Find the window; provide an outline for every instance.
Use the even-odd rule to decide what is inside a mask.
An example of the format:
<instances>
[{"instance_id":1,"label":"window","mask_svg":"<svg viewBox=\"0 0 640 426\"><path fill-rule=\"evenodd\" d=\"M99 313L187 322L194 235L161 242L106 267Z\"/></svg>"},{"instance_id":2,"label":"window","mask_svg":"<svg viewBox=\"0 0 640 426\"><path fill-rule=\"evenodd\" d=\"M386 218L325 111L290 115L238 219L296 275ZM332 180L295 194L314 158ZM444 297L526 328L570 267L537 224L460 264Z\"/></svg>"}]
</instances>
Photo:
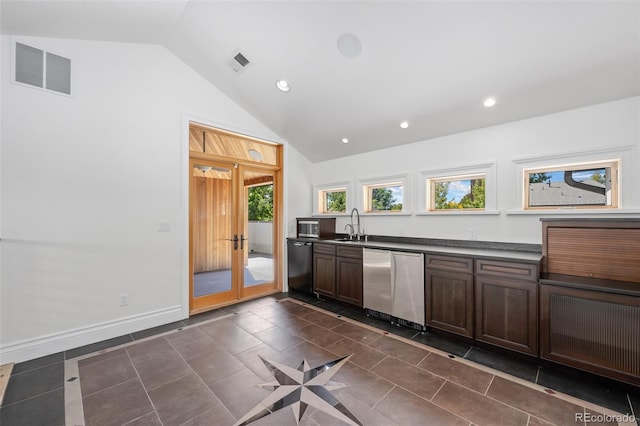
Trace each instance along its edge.
<instances>
[{"instance_id":1,"label":"window","mask_svg":"<svg viewBox=\"0 0 640 426\"><path fill-rule=\"evenodd\" d=\"M346 188L333 188L318 191L319 201L318 199L319 211L321 213L346 213L346 205L347 193Z\"/></svg>"},{"instance_id":2,"label":"window","mask_svg":"<svg viewBox=\"0 0 640 426\"><path fill-rule=\"evenodd\" d=\"M348 182L339 182L335 183L332 183L314 186L314 193L313 206L315 214L337 215L346 214L352 206L351 193L351 184Z\"/></svg>"},{"instance_id":3,"label":"window","mask_svg":"<svg viewBox=\"0 0 640 426\"><path fill-rule=\"evenodd\" d=\"M391 215L403 215L410 214L411 204L409 198L409 174L399 174L390 176L368 179L362 179L358 181L361 197L358 201L358 205L362 206L361 213L368 214Z\"/></svg>"},{"instance_id":4,"label":"window","mask_svg":"<svg viewBox=\"0 0 640 426\"><path fill-rule=\"evenodd\" d=\"M523 169L525 186L524 199L524 209L571 208L618 208L618 177L619 159L606 161L527 169Z\"/></svg>"},{"instance_id":5,"label":"window","mask_svg":"<svg viewBox=\"0 0 640 426\"><path fill-rule=\"evenodd\" d=\"M403 212L403 182L389 182L391 183L368 185L363 186L364 207L364 211L369 213L394 212Z\"/></svg>"},{"instance_id":6,"label":"window","mask_svg":"<svg viewBox=\"0 0 640 426\"><path fill-rule=\"evenodd\" d=\"M465 214L492 215L500 213L496 210L496 163L487 163L437 170L423 171L419 173L419 197L420 209L419 214L436 215L442 214L446 215Z\"/></svg>"},{"instance_id":7,"label":"window","mask_svg":"<svg viewBox=\"0 0 640 426\"><path fill-rule=\"evenodd\" d=\"M485 210L485 195L486 181L484 173L476 175L458 176L440 178L428 179L427 187L429 192L428 201L428 210L435 211L469 209Z\"/></svg>"}]
</instances>

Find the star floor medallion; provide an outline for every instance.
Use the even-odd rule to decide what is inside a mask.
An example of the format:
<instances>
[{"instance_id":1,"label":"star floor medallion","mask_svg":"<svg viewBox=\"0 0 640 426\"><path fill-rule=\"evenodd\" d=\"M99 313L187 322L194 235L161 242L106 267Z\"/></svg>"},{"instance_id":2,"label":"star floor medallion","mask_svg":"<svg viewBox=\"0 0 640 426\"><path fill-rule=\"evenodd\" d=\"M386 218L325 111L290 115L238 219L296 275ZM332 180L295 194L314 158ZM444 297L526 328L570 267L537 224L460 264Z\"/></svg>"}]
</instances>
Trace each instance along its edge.
<instances>
[{"instance_id":1,"label":"star floor medallion","mask_svg":"<svg viewBox=\"0 0 640 426\"><path fill-rule=\"evenodd\" d=\"M266 359L259 355L260 358L273 375L275 380L257 386L274 391L233 425L235 426L247 425L261 418L287 407L291 407L297 423L301 420L307 407L311 406L351 426L363 426L350 411L335 398L331 391L342 388L348 385L330 380L353 354L335 360L314 368L310 367L304 359L297 369Z\"/></svg>"}]
</instances>

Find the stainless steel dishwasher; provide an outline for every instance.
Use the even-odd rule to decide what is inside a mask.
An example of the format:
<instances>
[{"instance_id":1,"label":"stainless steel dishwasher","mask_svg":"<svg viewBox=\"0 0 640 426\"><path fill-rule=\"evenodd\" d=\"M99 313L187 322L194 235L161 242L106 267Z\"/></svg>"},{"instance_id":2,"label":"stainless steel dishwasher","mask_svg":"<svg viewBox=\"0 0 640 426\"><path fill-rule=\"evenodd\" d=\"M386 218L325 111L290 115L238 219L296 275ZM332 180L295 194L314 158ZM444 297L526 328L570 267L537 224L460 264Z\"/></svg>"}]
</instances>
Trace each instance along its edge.
<instances>
[{"instance_id":1,"label":"stainless steel dishwasher","mask_svg":"<svg viewBox=\"0 0 640 426\"><path fill-rule=\"evenodd\" d=\"M420 326L425 327L424 282L424 258L423 254L364 248L363 253L363 302L364 308L390 316L392 321L396 319L405 320Z\"/></svg>"}]
</instances>

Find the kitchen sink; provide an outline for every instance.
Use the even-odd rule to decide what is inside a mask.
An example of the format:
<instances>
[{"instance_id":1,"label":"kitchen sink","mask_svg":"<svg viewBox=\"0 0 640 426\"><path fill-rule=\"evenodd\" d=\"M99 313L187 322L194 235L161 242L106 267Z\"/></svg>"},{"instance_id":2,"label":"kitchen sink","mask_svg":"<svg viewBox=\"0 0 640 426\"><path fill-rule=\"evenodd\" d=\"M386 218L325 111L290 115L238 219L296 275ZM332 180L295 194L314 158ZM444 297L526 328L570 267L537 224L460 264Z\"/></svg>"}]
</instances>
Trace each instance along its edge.
<instances>
[{"instance_id":1,"label":"kitchen sink","mask_svg":"<svg viewBox=\"0 0 640 426\"><path fill-rule=\"evenodd\" d=\"M361 238L361 240L353 239L351 240L347 238L338 238L333 241L348 243L358 244L358 243L362 244L365 243L365 240Z\"/></svg>"}]
</instances>

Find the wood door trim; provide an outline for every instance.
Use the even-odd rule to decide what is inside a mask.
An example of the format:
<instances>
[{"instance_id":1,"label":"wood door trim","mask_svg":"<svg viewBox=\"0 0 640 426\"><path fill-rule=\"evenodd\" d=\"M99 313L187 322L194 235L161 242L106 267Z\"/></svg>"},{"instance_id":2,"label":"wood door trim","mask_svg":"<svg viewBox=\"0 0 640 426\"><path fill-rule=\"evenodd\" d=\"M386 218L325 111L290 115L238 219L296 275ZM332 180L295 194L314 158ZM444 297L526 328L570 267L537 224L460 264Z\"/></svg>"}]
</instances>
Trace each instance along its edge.
<instances>
[{"instance_id":1,"label":"wood door trim","mask_svg":"<svg viewBox=\"0 0 640 426\"><path fill-rule=\"evenodd\" d=\"M271 165L204 153L189 152L189 238L189 314L192 315L265 295L281 292L283 288L284 273L283 268L284 245L283 222L283 165L284 154L283 145L274 144L277 149L277 165ZM194 206L192 169L194 161L199 162L223 164L236 170L235 165L269 172L273 173L274 191L273 254L274 268L274 283L267 286L244 287L241 283L241 278L236 276L231 289L235 289L235 301L222 300L217 304L214 299L212 304L201 306L193 296L193 264L194 260L193 245L193 222ZM235 196L233 202L233 211L241 211L241 197ZM234 251L235 262L243 267L243 259L242 252L238 250L238 254ZM240 230L242 226L237 215L233 215L234 224L232 229ZM237 191L244 191L244 183L241 178L236 180ZM254 142L259 140L246 137ZM198 127L194 122L189 125ZM242 135L235 135L239 137L245 137ZM266 144L270 142L260 141Z\"/></svg>"}]
</instances>

